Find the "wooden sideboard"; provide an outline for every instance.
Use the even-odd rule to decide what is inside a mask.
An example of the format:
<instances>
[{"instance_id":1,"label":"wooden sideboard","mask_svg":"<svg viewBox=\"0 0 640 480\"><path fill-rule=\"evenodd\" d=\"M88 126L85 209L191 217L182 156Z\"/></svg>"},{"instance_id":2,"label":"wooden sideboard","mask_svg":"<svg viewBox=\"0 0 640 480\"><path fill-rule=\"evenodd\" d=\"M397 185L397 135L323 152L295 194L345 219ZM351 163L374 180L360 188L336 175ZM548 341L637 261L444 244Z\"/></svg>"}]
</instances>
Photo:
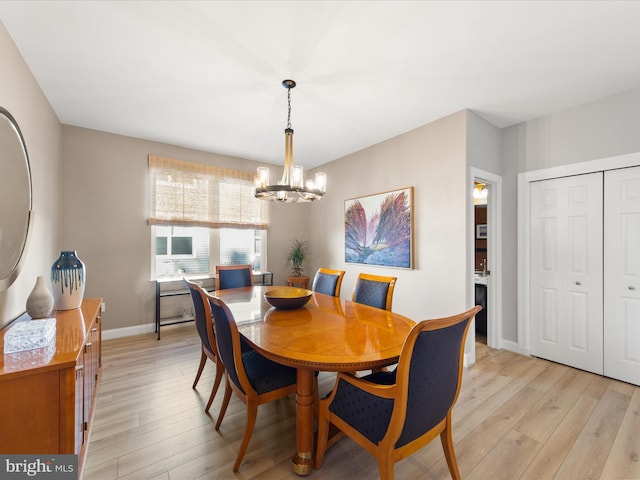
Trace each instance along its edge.
<instances>
[{"instance_id":1,"label":"wooden sideboard","mask_svg":"<svg viewBox=\"0 0 640 480\"><path fill-rule=\"evenodd\" d=\"M78 454L78 471L80 471L84 457L101 374L101 298L84 299L80 309L52 312L51 316L56 318L56 331L55 348L48 349L43 355L42 350L4 354L4 339L6 332L18 321L33 321L25 314L0 331L0 403L2 410L0 417L0 453L8 454Z\"/></svg>"}]
</instances>

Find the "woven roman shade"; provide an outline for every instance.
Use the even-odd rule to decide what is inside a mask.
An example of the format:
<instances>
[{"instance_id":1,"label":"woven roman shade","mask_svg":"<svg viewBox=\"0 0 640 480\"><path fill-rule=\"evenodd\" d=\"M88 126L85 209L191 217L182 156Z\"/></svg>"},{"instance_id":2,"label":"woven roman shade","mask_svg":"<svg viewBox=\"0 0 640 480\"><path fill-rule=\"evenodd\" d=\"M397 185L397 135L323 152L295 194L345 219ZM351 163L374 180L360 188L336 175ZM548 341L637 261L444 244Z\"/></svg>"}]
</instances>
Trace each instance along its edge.
<instances>
[{"instance_id":1,"label":"woven roman shade","mask_svg":"<svg viewBox=\"0 0 640 480\"><path fill-rule=\"evenodd\" d=\"M268 229L268 209L265 203L258 200L254 196L253 173L157 156L149 155L149 215L148 224L153 225L162 225L225 228Z\"/></svg>"}]
</instances>

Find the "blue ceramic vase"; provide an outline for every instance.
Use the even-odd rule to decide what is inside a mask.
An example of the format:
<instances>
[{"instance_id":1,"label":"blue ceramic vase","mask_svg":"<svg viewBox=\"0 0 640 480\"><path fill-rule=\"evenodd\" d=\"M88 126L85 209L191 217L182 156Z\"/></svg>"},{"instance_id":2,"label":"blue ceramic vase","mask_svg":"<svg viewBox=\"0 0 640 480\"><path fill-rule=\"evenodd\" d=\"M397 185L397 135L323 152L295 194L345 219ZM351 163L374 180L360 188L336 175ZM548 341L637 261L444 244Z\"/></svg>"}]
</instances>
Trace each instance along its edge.
<instances>
[{"instance_id":1,"label":"blue ceramic vase","mask_svg":"<svg viewBox=\"0 0 640 480\"><path fill-rule=\"evenodd\" d=\"M55 310L67 310L79 308L83 298L85 287L86 273L85 266L82 261L78 258L75 251L62 251L51 267L51 283L55 306Z\"/></svg>"}]
</instances>

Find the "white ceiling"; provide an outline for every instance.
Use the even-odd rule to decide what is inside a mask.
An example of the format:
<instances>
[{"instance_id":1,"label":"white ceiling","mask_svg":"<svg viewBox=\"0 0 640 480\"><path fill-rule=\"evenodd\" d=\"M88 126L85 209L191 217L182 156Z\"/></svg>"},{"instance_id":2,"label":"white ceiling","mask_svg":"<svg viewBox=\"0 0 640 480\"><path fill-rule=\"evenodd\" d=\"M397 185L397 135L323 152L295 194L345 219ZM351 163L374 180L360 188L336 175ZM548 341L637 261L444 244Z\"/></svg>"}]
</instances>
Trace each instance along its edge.
<instances>
[{"instance_id":1,"label":"white ceiling","mask_svg":"<svg viewBox=\"0 0 640 480\"><path fill-rule=\"evenodd\" d=\"M468 107L501 128L640 86L640 1L467 1L261 1L36 1L0 1L0 17L62 123L277 164L282 164L287 108L282 79L292 78L299 84L292 92L292 125L295 130L294 149L296 163L314 167L359 150Z\"/></svg>"}]
</instances>

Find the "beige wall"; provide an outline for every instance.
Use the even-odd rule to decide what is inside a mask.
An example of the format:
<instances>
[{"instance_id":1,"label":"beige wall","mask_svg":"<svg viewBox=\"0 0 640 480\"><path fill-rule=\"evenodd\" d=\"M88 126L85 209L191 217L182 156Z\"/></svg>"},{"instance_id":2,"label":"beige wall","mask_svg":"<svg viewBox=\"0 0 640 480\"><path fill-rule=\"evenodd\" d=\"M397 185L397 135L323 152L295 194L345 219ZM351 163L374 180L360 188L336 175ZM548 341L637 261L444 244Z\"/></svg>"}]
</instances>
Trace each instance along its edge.
<instances>
[{"instance_id":1,"label":"beige wall","mask_svg":"<svg viewBox=\"0 0 640 480\"><path fill-rule=\"evenodd\" d=\"M275 274L275 283L284 283L288 272L285 260L288 247L295 237L310 241L311 259L307 269L311 276L319 265L347 269L342 296L349 297L358 271L397 275L399 280L394 301L394 309L416 319L453 313L465 308L466 282L466 224L465 203L466 165L465 154L466 112L461 112L324 166L329 178L329 191L323 199L312 204L292 205L272 204L270 214L268 265ZM63 247L76 250L87 266L87 296L104 296L106 302L105 329L148 324L153 321L154 305L153 285L150 281L150 228L147 224L147 155L151 153L188 160L252 170L257 166L254 162L80 128L65 126L63 130L64 160L62 238ZM344 264L344 200L349 198L414 185L415 242L415 269L410 270Z\"/></svg>"},{"instance_id":2,"label":"beige wall","mask_svg":"<svg viewBox=\"0 0 640 480\"><path fill-rule=\"evenodd\" d=\"M311 276L320 264L347 270L342 295L349 298L358 271L396 275L399 279L394 302L394 309L413 318L423 318L454 313L466 307L466 172L465 145L467 112L461 112L383 143L323 166L329 177L329 190L324 199L311 204L271 206L268 260L269 269L275 272L275 283L284 283L288 272L284 256L294 237L310 241L311 261L307 269ZM150 263L150 228L147 224L147 155L151 153L189 160L253 170L257 164L248 161L74 127L65 126L63 130L64 159L63 200L63 247L76 250L87 266L87 296L104 296L106 302L105 329L149 324L153 321L154 305L153 284L149 281ZM349 198L414 185L415 245L415 270L360 266L344 263L344 200Z\"/></svg>"},{"instance_id":3,"label":"beige wall","mask_svg":"<svg viewBox=\"0 0 640 480\"><path fill-rule=\"evenodd\" d=\"M104 297L106 306L104 330L151 324L154 320L155 304L154 285L150 280L151 256L151 231L147 221L147 175L148 155L152 154L185 160L254 171L258 164L246 160L70 126L63 126L64 175L62 180L63 204L61 219L63 248L76 250L88 269L85 296L92 297L97 296ZM273 204L270 213L271 226L268 236L269 249L267 254L269 268L274 271L276 281L285 282L286 268L283 259L283 245L288 246L294 238L304 236L307 222L303 209Z\"/></svg>"},{"instance_id":4,"label":"beige wall","mask_svg":"<svg viewBox=\"0 0 640 480\"><path fill-rule=\"evenodd\" d=\"M0 327L25 311L26 298L33 288L37 276L43 275L49 278L51 263L58 257L60 201L61 157L61 125L3 25L0 21L0 57L2 65L2 74L0 74L0 105L9 111L16 120L24 137L30 161L33 187L33 201L34 223L24 265L20 274L12 286L4 292L0 292Z\"/></svg>"},{"instance_id":5,"label":"beige wall","mask_svg":"<svg viewBox=\"0 0 640 480\"><path fill-rule=\"evenodd\" d=\"M466 187L467 177L466 152L466 112L460 112L323 166L328 176L328 192L322 200L311 205L310 241L314 254L312 259L313 267L324 266L346 270L342 291L342 298L350 298L358 272L398 276L393 305L394 310L415 319L429 318L460 312L466 307L467 272L466 261ZM399 269L344 263L344 200L410 186L414 187L414 233L415 269Z\"/></svg>"}]
</instances>

